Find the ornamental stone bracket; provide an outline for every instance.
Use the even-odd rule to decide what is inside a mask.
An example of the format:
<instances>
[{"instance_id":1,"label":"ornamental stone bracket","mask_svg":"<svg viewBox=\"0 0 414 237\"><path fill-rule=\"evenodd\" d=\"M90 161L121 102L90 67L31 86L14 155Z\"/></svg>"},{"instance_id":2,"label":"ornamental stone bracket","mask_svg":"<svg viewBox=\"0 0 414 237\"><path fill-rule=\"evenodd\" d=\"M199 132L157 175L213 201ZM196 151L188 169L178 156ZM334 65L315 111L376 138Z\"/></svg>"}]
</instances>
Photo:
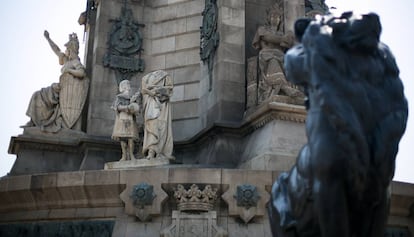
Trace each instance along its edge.
<instances>
[{"instance_id":1,"label":"ornamental stone bracket","mask_svg":"<svg viewBox=\"0 0 414 237\"><path fill-rule=\"evenodd\" d=\"M237 172L228 171L230 172L223 173L223 184L228 184L229 188L225 191L221 197L227 203L228 207L229 216L240 217L246 224L251 221L255 217L263 217L266 213L266 204L270 199L270 195L266 190L266 186L272 182L272 176L271 172L262 173L258 176L255 171Z\"/></svg>"},{"instance_id":2,"label":"ornamental stone bracket","mask_svg":"<svg viewBox=\"0 0 414 237\"><path fill-rule=\"evenodd\" d=\"M144 170L139 173L131 171L121 172L121 180L126 180L126 188L120 195L121 200L125 203L125 213L132 216L136 216L139 220L143 222L151 220L152 217L161 215L162 209L162 204L167 200L168 196L161 187L159 180L167 180L168 172L157 172L155 176L154 170Z\"/></svg>"}]
</instances>

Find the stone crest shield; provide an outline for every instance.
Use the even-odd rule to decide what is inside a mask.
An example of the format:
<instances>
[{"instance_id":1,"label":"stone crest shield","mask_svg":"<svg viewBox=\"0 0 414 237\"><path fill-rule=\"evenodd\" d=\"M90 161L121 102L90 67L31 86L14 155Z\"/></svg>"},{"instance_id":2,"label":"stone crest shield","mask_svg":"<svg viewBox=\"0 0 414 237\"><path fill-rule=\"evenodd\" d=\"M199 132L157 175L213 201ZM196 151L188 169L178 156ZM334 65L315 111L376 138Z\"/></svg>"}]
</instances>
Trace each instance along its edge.
<instances>
[{"instance_id":1,"label":"stone crest shield","mask_svg":"<svg viewBox=\"0 0 414 237\"><path fill-rule=\"evenodd\" d=\"M64 121L68 128L72 128L80 116L87 97L88 90L89 86L89 79L87 78L80 79L75 77L73 77L67 74L63 74L60 79L60 83L61 89L59 97L59 101L61 109L62 117Z\"/></svg>"}]
</instances>

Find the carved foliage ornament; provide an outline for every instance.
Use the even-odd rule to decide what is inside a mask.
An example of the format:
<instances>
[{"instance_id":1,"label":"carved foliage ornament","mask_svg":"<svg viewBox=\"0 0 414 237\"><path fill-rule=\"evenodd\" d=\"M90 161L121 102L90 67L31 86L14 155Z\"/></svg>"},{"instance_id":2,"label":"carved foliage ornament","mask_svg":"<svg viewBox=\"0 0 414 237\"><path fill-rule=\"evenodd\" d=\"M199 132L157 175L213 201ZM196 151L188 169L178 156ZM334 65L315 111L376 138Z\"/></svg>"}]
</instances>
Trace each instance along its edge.
<instances>
[{"instance_id":1,"label":"carved foliage ornament","mask_svg":"<svg viewBox=\"0 0 414 237\"><path fill-rule=\"evenodd\" d=\"M217 0L205 0L205 8L202 13L203 17L202 25L200 28L200 56L201 60L205 63L207 62L208 67L209 81L209 90L213 89L212 88L212 78L213 62L216 48L218 47L219 41L219 34L217 31L218 13Z\"/></svg>"},{"instance_id":2,"label":"carved foliage ornament","mask_svg":"<svg viewBox=\"0 0 414 237\"><path fill-rule=\"evenodd\" d=\"M113 23L107 44L108 48L106 55L104 57L104 66L116 70L117 74L117 78L118 85L123 80L129 80L135 73L144 71L144 62L141 58L142 44L142 37L139 31L139 28L145 26L133 20L133 13L131 9L126 7L126 0L121 11L121 17L116 19L110 20Z\"/></svg>"}]
</instances>

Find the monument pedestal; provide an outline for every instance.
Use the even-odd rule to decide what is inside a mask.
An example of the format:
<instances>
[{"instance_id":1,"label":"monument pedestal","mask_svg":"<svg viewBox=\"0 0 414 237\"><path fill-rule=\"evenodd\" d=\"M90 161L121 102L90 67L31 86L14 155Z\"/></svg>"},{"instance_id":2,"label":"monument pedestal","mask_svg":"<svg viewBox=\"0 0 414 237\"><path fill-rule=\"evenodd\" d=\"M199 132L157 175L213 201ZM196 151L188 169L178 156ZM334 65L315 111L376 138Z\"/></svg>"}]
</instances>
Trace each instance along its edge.
<instances>
[{"instance_id":1,"label":"monument pedestal","mask_svg":"<svg viewBox=\"0 0 414 237\"><path fill-rule=\"evenodd\" d=\"M22 175L27 174L72 171L87 170L98 170L103 169L106 162L114 161L114 157L120 157L119 143L100 137L89 136L84 132L67 129L63 129L57 133L47 133L43 132L38 128L34 127L32 128L25 128L23 134L11 138L8 150L9 154L16 154L16 160L9 174L12 175Z\"/></svg>"},{"instance_id":2,"label":"monument pedestal","mask_svg":"<svg viewBox=\"0 0 414 237\"><path fill-rule=\"evenodd\" d=\"M245 122L253 131L244 138L244 147L249 148L242 151L241 159L237 168L259 170L265 170L284 171L290 169L295 162L297 155L303 144L306 144L306 137L304 123L306 116L306 111L304 106L293 105L271 101L258 106L254 111L245 115Z\"/></svg>"}]
</instances>

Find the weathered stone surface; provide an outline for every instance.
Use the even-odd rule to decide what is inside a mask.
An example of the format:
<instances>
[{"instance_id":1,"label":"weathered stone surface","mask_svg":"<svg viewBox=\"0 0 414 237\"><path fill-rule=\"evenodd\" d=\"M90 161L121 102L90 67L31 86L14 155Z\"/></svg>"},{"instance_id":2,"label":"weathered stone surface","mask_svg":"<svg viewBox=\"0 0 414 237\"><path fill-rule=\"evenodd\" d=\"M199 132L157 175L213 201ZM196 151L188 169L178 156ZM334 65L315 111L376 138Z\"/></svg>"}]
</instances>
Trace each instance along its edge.
<instances>
[{"instance_id":1,"label":"weathered stone surface","mask_svg":"<svg viewBox=\"0 0 414 237\"><path fill-rule=\"evenodd\" d=\"M159 24L155 23L152 25L152 37L155 38L165 37L177 34L181 34L187 32L187 21L184 17L183 19L179 19L163 22L157 23Z\"/></svg>"},{"instance_id":2,"label":"weathered stone surface","mask_svg":"<svg viewBox=\"0 0 414 237\"><path fill-rule=\"evenodd\" d=\"M199 48L200 33L198 32L193 32L195 33L190 33L176 36L175 41L175 50L179 50L193 48Z\"/></svg>"},{"instance_id":3,"label":"weathered stone surface","mask_svg":"<svg viewBox=\"0 0 414 237\"><path fill-rule=\"evenodd\" d=\"M193 50L189 50L166 54L166 68L173 68L186 66L195 64L199 64L200 62L199 50L197 49L191 49Z\"/></svg>"},{"instance_id":4,"label":"weathered stone surface","mask_svg":"<svg viewBox=\"0 0 414 237\"><path fill-rule=\"evenodd\" d=\"M196 0L194 1L189 1L185 3L178 5L179 6L177 10L177 18L183 17L187 16L200 15L203 10L205 3L204 5L204 1L200 0Z\"/></svg>"},{"instance_id":5,"label":"weathered stone surface","mask_svg":"<svg viewBox=\"0 0 414 237\"><path fill-rule=\"evenodd\" d=\"M173 120L173 129L174 137L175 141L183 141L188 140L195 135L199 131L203 128L203 125L201 120L197 118L189 118L187 119ZM181 157L177 156L176 157L180 159ZM175 149L175 153L177 151L176 147Z\"/></svg>"},{"instance_id":6,"label":"weathered stone surface","mask_svg":"<svg viewBox=\"0 0 414 237\"><path fill-rule=\"evenodd\" d=\"M152 71L161 69L166 67L166 55L157 55L159 56L146 57L147 67L148 70Z\"/></svg>"},{"instance_id":7,"label":"weathered stone surface","mask_svg":"<svg viewBox=\"0 0 414 237\"><path fill-rule=\"evenodd\" d=\"M278 170L284 170L291 167L295 160L296 154L306 140L307 139L303 136L304 130L304 124L287 121L273 121L258 129L251 135L246 144L250 149L245 150L243 153L241 163L243 168L251 167L253 169L258 169L263 168L267 170L277 169Z\"/></svg>"},{"instance_id":8,"label":"weathered stone surface","mask_svg":"<svg viewBox=\"0 0 414 237\"><path fill-rule=\"evenodd\" d=\"M171 102L176 102L185 100L184 99L184 85L175 85L172 97L170 99Z\"/></svg>"},{"instance_id":9,"label":"weathered stone surface","mask_svg":"<svg viewBox=\"0 0 414 237\"><path fill-rule=\"evenodd\" d=\"M217 61L220 62L228 62L235 63L244 64L244 49L243 45L240 45L232 43L221 42L219 50L217 52Z\"/></svg>"},{"instance_id":10,"label":"weathered stone surface","mask_svg":"<svg viewBox=\"0 0 414 237\"><path fill-rule=\"evenodd\" d=\"M125 161L111 162L105 163L105 165L104 169L107 170L113 170L132 169L142 167L160 166L169 164L169 160L167 159L153 159L149 160L144 158L140 159L136 159Z\"/></svg>"},{"instance_id":11,"label":"weathered stone surface","mask_svg":"<svg viewBox=\"0 0 414 237\"><path fill-rule=\"evenodd\" d=\"M207 237L211 236L218 237L223 237L228 236L227 231L217 225L217 215L215 211L202 212L198 214L190 213L186 213L178 211L173 211L172 216L173 222L170 226L166 228L161 231L161 237L167 237L172 236L176 237L181 236L194 236Z\"/></svg>"},{"instance_id":12,"label":"weathered stone surface","mask_svg":"<svg viewBox=\"0 0 414 237\"><path fill-rule=\"evenodd\" d=\"M221 182L221 170L219 169L194 169L179 168L175 169L170 169L168 179L168 183L173 184L187 183L202 184L220 184Z\"/></svg>"},{"instance_id":13,"label":"weathered stone surface","mask_svg":"<svg viewBox=\"0 0 414 237\"><path fill-rule=\"evenodd\" d=\"M152 40L152 53L155 54L165 53L173 51L176 49L176 38L174 37L168 37L164 38L156 39Z\"/></svg>"},{"instance_id":14,"label":"weathered stone surface","mask_svg":"<svg viewBox=\"0 0 414 237\"><path fill-rule=\"evenodd\" d=\"M199 83L190 83L192 84L188 84L184 85L184 100L191 100L198 99L199 97L200 87L199 89L200 85Z\"/></svg>"},{"instance_id":15,"label":"weathered stone surface","mask_svg":"<svg viewBox=\"0 0 414 237\"><path fill-rule=\"evenodd\" d=\"M244 27L245 23L245 14L244 7L242 6L237 7L239 8L232 8L224 6L220 6L222 7L219 7L219 11L221 12L219 22L220 20L223 25L228 25L238 27Z\"/></svg>"},{"instance_id":16,"label":"weathered stone surface","mask_svg":"<svg viewBox=\"0 0 414 237\"><path fill-rule=\"evenodd\" d=\"M195 82L198 82L200 79L201 72L200 71L200 66L199 64L197 65L189 65L185 67L173 69L172 75L173 75L175 84L183 84Z\"/></svg>"},{"instance_id":17,"label":"weathered stone surface","mask_svg":"<svg viewBox=\"0 0 414 237\"><path fill-rule=\"evenodd\" d=\"M297 19L305 16L305 1L297 0L284 0L285 10L284 18L285 24L285 31L294 31L294 23Z\"/></svg>"},{"instance_id":18,"label":"weathered stone surface","mask_svg":"<svg viewBox=\"0 0 414 237\"><path fill-rule=\"evenodd\" d=\"M234 196L238 185L248 183L256 186L259 191L258 208L264 209L270 185L278 174L274 172L253 170L249 171L237 169L223 169L175 168L171 167L164 168L115 171L98 171L68 172L57 174L14 176L0 178L0 223L19 222L55 221L63 218L73 220L96 218L108 218L115 219L115 224L112 234L114 236L135 236L132 230L139 230L142 236L159 236L160 231L172 224L172 206L163 201L178 183L190 184L194 183L203 184L213 184L217 187L227 188L223 198L230 200L230 204L225 203L219 209L216 223L232 236L243 236L250 235L267 237L271 236L266 213L260 215L258 211L252 212L255 217L246 224L239 223L238 216L245 210L233 211L238 209ZM147 182L154 186L154 192L157 196L154 200L154 205L158 205L157 214L153 214L151 222L137 222L133 209L129 217L125 214L128 206L124 208L119 196L121 192L142 182ZM410 210L414 202L414 193L410 184L393 182L392 191L390 225L407 226L411 232L414 226L409 216ZM76 190L87 190L88 206L80 207L76 200L81 200ZM74 191L69 197L73 198L73 202L64 202L65 198L60 190L61 188ZM48 196L48 205L41 206L35 205ZM44 195L31 195L41 189ZM125 200L129 200L129 190Z\"/></svg>"},{"instance_id":19,"label":"weathered stone surface","mask_svg":"<svg viewBox=\"0 0 414 237\"><path fill-rule=\"evenodd\" d=\"M194 15L196 16L192 16L186 17L186 31L189 32L195 32L195 31L199 32L200 28L200 27L202 24L202 17L199 15Z\"/></svg>"},{"instance_id":20,"label":"weathered stone surface","mask_svg":"<svg viewBox=\"0 0 414 237\"><path fill-rule=\"evenodd\" d=\"M172 116L173 120L177 119L190 118L194 118L198 116L199 115L198 108L198 101L196 100L192 100L194 101L177 102L172 104Z\"/></svg>"},{"instance_id":21,"label":"weathered stone surface","mask_svg":"<svg viewBox=\"0 0 414 237\"><path fill-rule=\"evenodd\" d=\"M84 187L83 189L84 179L84 172L63 172L57 174L57 185L58 191L62 199L62 206L78 205L80 207L88 205L88 199Z\"/></svg>"}]
</instances>

